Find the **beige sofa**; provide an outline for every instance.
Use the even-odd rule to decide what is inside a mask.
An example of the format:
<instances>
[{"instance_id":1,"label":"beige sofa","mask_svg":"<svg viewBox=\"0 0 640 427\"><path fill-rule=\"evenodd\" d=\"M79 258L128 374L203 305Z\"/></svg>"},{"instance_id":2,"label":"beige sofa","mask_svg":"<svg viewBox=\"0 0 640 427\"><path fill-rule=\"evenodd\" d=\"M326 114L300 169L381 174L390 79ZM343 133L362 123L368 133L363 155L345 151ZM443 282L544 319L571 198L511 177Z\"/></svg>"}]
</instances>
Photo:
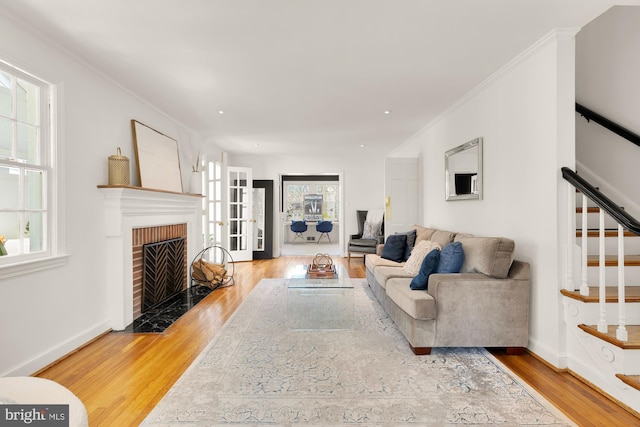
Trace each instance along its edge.
<instances>
[{"instance_id":1,"label":"beige sofa","mask_svg":"<svg viewBox=\"0 0 640 427\"><path fill-rule=\"evenodd\" d=\"M530 278L530 268L529 263L513 260L514 240L497 237L481 237L415 226L417 236L415 244L425 239L437 242L442 248L454 241L461 242L464 253L464 262L459 274L433 274L428 278L428 291L410 289L411 276L403 270L404 262L395 262L381 257L383 244L376 254L367 255L365 259L367 281L380 303L407 339L415 354L430 354L432 347L505 347L510 354L521 354L528 343Z\"/></svg>"}]
</instances>

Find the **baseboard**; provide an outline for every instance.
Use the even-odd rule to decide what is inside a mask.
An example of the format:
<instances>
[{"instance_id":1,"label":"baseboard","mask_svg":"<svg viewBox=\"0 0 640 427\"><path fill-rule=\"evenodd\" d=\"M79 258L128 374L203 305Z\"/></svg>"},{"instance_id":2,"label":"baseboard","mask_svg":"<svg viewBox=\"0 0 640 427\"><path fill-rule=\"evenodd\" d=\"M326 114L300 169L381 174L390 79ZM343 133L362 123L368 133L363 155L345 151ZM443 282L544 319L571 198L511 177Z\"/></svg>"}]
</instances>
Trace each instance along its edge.
<instances>
[{"instance_id":1,"label":"baseboard","mask_svg":"<svg viewBox=\"0 0 640 427\"><path fill-rule=\"evenodd\" d=\"M110 322L105 321L90 328L73 337L57 346L50 349L30 360L20 365L14 367L4 372L0 373L0 377L9 376L29 376L42 370L46 367L51 365L82 347L96 338L111 330Z\"/></svg>"},{"instance_id":2,"label":"baseboard","mask_svg":"<svg viewBox=\"0 0 640 427\"><path fill-rule=\"evenodd\" d=\"M559 371L566 370L568 366L568 360L566 356L562 356L551 350L548 346L540 344L540 342L535 339L530 337L528 347L527 345L527 350L537 358L554 369Z\"/></svg>"}]
</instances>

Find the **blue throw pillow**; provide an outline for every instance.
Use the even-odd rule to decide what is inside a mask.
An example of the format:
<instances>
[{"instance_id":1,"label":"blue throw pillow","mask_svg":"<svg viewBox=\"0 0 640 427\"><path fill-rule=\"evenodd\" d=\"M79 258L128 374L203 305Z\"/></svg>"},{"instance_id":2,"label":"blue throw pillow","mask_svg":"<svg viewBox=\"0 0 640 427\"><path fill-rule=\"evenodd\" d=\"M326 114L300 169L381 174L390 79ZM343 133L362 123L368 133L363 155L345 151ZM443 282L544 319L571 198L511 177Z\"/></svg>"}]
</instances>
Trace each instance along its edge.
<instances>
[{"instance_id":1,"label":"blue throw pillow","mask_svg":"<svg viewBox=\"0 0 640 427\"><path fill-rule=\"evenodd\" d=\"M404 255L406 243L407 236L403 234L393 234L388 237L386 242L382 250L381 257L387 259L397 262L401 262L404 261Z\"/></svg>"},{"instance_id":2,"label":"blue throw pillow","mask_svg":"<svg viewBox=\"0 0 640 427\"><path fill-rule=\"evenodd\" d=\"M423 261L418 275L413 278L410 283L410 288L413 290L426 290L427 288L429 276L435 272L439 264L441 258L441 254L438 249L434 249L426 255Z\"/></svg>"},{"instance_id":3,"label":"blue throw pillow","mask_svg":"<svg viewBox=\"0 0 640 427\"><path fill-rule=\"evenodd\" d=\"M459 273L462 267L464 260L464 254L461 242L454 242L445 246L442 251L440 261L436 273L441 274Z\"/></svg>"}]
</instances>

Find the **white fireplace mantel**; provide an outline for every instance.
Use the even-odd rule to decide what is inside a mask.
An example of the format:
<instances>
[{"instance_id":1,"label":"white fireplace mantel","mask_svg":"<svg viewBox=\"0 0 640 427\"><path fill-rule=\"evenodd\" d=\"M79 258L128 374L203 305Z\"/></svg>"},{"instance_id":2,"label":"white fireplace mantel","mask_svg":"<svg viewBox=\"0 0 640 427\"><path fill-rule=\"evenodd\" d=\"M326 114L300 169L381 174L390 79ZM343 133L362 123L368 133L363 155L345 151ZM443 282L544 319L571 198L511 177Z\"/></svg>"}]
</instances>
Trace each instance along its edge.
<instances>
[{"instance_id":1,"label":"white fireplace mantel","mask_svg":"<svg viewBox=\"0 0 640 427\"><path fill-rule=\"evenodd\" d=\"M188 194L160 191L128 186L98 186L105 198L105 223L107 246L107 276L109 299L109 311L113 330L123 330L133 322L133 267L132 230L138 228L187 223L187 252L188 260L192 260L201 248L201 195Z\"/></svg>"}]
</instances>

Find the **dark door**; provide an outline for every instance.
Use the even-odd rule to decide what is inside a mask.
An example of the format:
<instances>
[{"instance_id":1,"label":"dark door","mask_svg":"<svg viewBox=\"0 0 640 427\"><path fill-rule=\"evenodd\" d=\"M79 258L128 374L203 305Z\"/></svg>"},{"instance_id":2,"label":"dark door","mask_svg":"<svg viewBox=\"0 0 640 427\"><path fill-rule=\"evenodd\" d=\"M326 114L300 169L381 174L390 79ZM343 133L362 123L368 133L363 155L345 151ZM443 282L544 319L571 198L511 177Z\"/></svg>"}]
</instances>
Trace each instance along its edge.
<instances>
[{"instance_id":1,"label":"dark door","mask_svg":"<svg viewBox=\"0 0 640 427\"><path fill-rule=\"evenodd\" d=\"M253 229L253 259L271 259L273 255L273 180L253 180L253 220L255 221Z\"/></svg>"}]
</instances>

